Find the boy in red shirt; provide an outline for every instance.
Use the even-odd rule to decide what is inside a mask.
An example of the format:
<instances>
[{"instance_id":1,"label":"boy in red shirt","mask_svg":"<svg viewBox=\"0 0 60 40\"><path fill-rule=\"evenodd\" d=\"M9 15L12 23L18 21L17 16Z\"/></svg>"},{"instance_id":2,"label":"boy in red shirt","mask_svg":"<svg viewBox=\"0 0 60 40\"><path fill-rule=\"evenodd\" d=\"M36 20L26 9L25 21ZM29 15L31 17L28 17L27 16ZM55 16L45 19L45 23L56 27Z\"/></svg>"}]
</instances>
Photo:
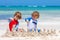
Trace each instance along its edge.
<instances>
[{"instance_id":1,"label":"boy in red shirt","mask_svg":"<svg viewBox=\"0 0 60 40\"><path fill-rule=\"evenodd\" d=\"M14 17L10 20L9 25L9 30L12 32L15 28L16 32L18 29L17 25L19 24L18 20L21 19L21 13L20 12L16 12L14 15Z\"/></svg>"}]
</instances>

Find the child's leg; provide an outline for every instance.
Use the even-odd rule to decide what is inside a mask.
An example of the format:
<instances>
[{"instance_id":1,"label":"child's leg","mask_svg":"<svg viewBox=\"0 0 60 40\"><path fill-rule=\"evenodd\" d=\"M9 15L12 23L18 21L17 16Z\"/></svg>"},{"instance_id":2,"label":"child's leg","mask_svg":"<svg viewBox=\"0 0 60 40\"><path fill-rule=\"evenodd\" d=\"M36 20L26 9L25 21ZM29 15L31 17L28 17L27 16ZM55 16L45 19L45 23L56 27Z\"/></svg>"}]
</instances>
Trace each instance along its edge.
<instances>
[{"instance_id":1,"label":"child's leg","mask_svg":"<svg viewBox=\"0 0 60 40\"><path fill-rule=\"evenodd\" d=\"M36 32L37 27L34 27L34 31Z\"/></svg>"},{"instance_id":2,"label":"child's leg","mask_svg":"<svg viewBox=\"0 0 60 40\"><path fill-rule=\"evenodd\" d=\"M36 27L34 29L35 33L36 31L40 32L40 29Z\"/></svg>"},{"instance_id":3,"label":"child's leg","mask_svg":"<svg viewBox=\"0 0 60 40\"><path fill-rule=\"evenodd\" d=\"M27 28L29 32L32 32L32 28L28 26Z\"/></svg>"},{"instance_id":4,"label":"child's leg","mask_svg":"<svg viewBox=\"0 0 60 40\"><path fill-rule=\"evenodd\" d=\"M36 28L34 28L35 33L36 32Z\"/></svg>"}]
</instances>

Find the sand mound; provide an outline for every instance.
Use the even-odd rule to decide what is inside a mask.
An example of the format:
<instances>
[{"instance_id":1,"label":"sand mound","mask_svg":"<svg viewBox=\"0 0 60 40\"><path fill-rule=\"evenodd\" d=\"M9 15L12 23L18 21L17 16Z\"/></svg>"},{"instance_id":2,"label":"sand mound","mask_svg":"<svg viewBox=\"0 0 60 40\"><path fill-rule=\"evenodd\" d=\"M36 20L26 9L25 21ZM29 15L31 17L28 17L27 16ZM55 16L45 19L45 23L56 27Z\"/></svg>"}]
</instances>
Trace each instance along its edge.
<instances>
[{"instance_id":1,"label":"sand mound","mask_svg":"<svg viewBox=\"0 0 60 40\"><path fill-rule=\"evenodd\" d=\"M27 32L22 29L23 30L21 30L10 32L7 30L7 32L3 35L1 36L4 37L36 37L45 36L49 36L49 35L51 36L55 36L60 33L59 31L59 33L55 30L48 30L44 29L39 32L38 31L34 32L34 31L31 32L27 31Z\"/></svg>"}]
</instances>

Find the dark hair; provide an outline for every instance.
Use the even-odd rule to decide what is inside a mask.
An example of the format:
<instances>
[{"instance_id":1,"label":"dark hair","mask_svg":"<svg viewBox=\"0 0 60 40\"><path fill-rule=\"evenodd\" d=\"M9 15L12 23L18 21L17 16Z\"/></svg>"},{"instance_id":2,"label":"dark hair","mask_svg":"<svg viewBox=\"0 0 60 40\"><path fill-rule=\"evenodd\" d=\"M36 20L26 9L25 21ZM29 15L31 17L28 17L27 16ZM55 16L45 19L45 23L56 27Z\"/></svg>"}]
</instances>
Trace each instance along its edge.
<instances>
[{"instance_id":1,"label":"dark hair","mask_svg":"<svg viewBox=\"0 0 60 40\"><path fill-rule=\"evenodd\" d=\"M21 19L21 15L21 12L15 12L14 16L18 17L17 18ZM18 14L20 14L20 15L16 16Z\"/></svg>"},{"instance_id":2,"label":"dark hair","mask_svg":"<svg viewBox=\"0 0 60 40\"><path fill-rule=\"evenodd\" d=\"M34 13L37 13L38 15L38 19L39 17L40 16L38 11L34 11L32 14L32 17Z\"/></svg>"}]
</instances>

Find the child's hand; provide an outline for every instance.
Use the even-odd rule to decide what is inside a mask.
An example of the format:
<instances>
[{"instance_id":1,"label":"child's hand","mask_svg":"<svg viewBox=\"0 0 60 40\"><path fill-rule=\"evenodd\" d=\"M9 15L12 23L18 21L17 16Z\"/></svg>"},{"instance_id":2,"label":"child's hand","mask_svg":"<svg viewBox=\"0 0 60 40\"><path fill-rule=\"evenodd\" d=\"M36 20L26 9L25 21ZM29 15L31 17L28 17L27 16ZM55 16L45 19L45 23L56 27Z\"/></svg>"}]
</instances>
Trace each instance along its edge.
<instances>
[{"instance_id":1,"label":"child's hand","mask_svg":"<svg viewBox=\"0 0 60 40\"><path fill-rule=\"evenodd\" d=\"M23 30L21 29L18 30L21 32L23 32Z\"/></svg>"}]
</instances>

